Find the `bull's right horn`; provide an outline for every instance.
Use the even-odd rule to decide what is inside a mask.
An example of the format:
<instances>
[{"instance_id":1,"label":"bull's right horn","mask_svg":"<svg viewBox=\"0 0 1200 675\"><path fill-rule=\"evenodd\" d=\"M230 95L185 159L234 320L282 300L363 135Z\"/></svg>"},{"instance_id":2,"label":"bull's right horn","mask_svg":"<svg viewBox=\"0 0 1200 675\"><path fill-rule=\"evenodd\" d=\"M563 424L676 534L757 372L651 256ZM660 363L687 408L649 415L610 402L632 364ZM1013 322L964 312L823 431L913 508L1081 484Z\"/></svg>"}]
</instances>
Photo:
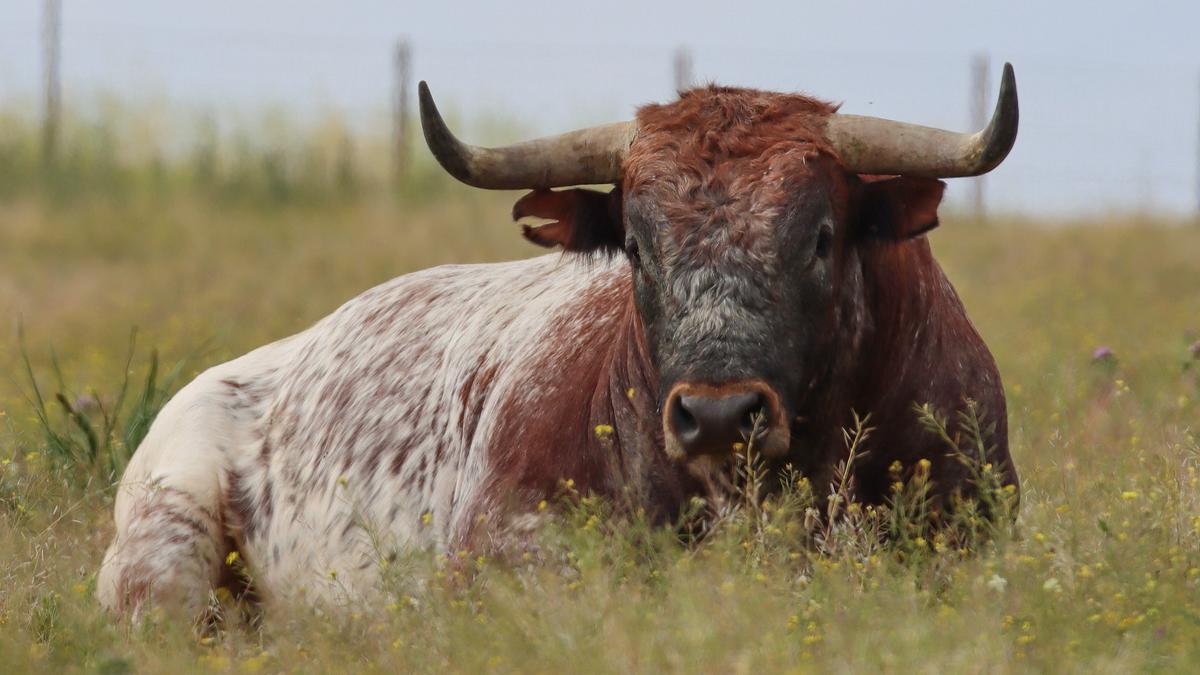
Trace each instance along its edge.
<instances>
[{"instance_id":1,"label":"bull's right horn","mask_svg":"<svg viewBox=\"0 0 1200 675\"><path fill-rule=\"evenodd\" d=\"M621 164L637 133L636 122L623 122L603 125L497 148L478 147L462 143L452 134L438 111L426 83L422 80L419 84L419 100L423 132L429 148L443 168L460 181L476 187L491 189L534 189L589 184L617 183L620 179Z\"/></svg>"}]
</instances>

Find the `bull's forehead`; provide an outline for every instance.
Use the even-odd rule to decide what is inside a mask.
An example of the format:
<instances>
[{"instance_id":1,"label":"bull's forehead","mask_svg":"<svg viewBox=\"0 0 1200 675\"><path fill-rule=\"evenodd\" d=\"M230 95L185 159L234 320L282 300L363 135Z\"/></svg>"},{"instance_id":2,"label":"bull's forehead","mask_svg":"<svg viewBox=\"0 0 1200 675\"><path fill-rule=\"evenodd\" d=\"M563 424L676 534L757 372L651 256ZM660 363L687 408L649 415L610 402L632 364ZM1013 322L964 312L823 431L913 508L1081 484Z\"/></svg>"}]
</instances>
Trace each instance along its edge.
<instances>
[{"instance_id":1,"label":"bull's forehead","mask_svg":"<svg viewBox=\"0 0 1200 675\"><path fill-rule=\"evenodd\" d=\"M814 177L814 161L819 155L812 144L786 143L769 149L766 154L754 157L727 157L711 162L698 162L686 152L688 148L673 148L647 154L644 162L633 166L653 176L626 193L662 223L670 223L681 237L708 239L719 232L734 240L769 227L789 205L796 192L808 186Z\"/></svg>"},{"instance_id":2,"label":"bull's forehead","mask_svg":"<svg viewBox=\"0 0 1200 675\"><path fill-rule=\"evenodd\" d=\"M625 162L623 187L627 195L656 222L667 249L685 249L697 256L769 246L773 229L792 197L818 174L820 163L812 161L821 155L834 156L824 134L825 123L834 107L807 97L741 89L711 87L686 91L678 101L664 105L645 106L638 113L639 133Z\"/></svg>"}]
</instances>

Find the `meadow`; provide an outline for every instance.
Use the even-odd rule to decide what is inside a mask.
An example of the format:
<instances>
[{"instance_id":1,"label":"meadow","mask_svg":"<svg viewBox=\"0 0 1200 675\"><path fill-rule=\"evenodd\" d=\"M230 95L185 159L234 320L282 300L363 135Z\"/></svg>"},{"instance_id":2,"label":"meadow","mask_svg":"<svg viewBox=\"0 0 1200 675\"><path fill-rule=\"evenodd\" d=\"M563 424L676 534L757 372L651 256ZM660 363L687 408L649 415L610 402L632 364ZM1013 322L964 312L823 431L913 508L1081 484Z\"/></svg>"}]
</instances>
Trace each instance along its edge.
<instances>
[{"instance_id":1,"label":"meadow","mask_svg":"<svg viewBox=\"0 0 1200 675\"><path fill-rule=\"evenodd\" d=\"M507 219L514 194L483 193L454 183L421 160L399 184L388 177L385 144L350 140L336 121L265 146L204 134L184 152L159 151L152 141L126 150L127 132L108 123L73 126L53 167L42 164L29 118L0 112L0 563L0 672L337 672L341 671L648 672L660 671L1181 672L1200 661L1200 227L1168 218L1135 214L1072 222L996 216L985 223L947 212L931 237L934 249L998 361L1008 396L1012 451L1023 481L1017 522L963 548L928 532L885 546L863 531L816 532L799 509L749 503L695 547L565 488L558 519L543 533L549 562L519 566L475 557L449 566L436 555L416 551L389 570L389 593L376 604L329 613L291 607L249 621L228 598L213 597L227 611L224 630L205 634L156 613L137 626L112 620L93 600L96 570L109 537L116 474L162 400L200 370L307 326L362 290L396 275L442 263L500 260L537 254Z\"/></svg>"}]
</instances>

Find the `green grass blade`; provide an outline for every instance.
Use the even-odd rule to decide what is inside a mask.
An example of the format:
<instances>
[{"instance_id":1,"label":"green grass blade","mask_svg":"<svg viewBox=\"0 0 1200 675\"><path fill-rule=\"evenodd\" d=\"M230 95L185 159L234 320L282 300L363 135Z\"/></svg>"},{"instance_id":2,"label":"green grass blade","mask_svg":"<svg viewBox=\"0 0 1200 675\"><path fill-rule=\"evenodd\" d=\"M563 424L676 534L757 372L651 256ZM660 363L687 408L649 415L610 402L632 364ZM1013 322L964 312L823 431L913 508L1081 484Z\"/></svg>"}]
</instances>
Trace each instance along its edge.
<instances>
[{"instance_id":1,"label":"green grass blade","mask_svg":"<svg viewBox=\"0 0 1200 675\"><path fill-rule=\"evenodd\" d=\"M88 464L94 464L99 454L100 445L95 431L87 417L74 408L63 393L57 393L56 398L66 413L84 435L86 442Z\"/></svg>"}]
</instances>

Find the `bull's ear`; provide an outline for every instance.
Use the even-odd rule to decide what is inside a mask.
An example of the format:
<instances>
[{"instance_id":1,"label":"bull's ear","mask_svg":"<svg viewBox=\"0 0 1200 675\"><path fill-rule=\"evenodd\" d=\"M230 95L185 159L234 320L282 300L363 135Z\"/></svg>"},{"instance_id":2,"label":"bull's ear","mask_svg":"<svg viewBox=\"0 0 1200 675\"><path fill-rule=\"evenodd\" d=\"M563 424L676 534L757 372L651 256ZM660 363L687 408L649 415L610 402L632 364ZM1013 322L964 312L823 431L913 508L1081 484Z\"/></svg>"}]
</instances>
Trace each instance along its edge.
<instances>
[{"instance_id":1,"label":"bull's ear","mask_svg":"<svg viewBox=\"0 0 1200 675\"><path fill-rule=\"evenodd\" d=\"M937 210L943 196L945 185L941 180L900 176L880 179L864 178L864 189L861 216L861 225L866 235L891 240L905 240L919 236L938 226Z\"/></svg>"},{"instance_id":2,"label":"bull's ear","mask_svg":"<svg viewBox=\"0 0 1200 675\"><path fill-rule=\"evenodd\" d=\"M620 208L621 201L619 187L608 193L576 188L561 191L539 190L529 193L516 202L513 208L513 217L515 221L527 217L536 217L553 221L540 225L522 225L524 236L533 243L547 247L562 246L566 251L587 252L602 250L620 251L623 244L623 233Z\"/></svg>"}]
</instances>

